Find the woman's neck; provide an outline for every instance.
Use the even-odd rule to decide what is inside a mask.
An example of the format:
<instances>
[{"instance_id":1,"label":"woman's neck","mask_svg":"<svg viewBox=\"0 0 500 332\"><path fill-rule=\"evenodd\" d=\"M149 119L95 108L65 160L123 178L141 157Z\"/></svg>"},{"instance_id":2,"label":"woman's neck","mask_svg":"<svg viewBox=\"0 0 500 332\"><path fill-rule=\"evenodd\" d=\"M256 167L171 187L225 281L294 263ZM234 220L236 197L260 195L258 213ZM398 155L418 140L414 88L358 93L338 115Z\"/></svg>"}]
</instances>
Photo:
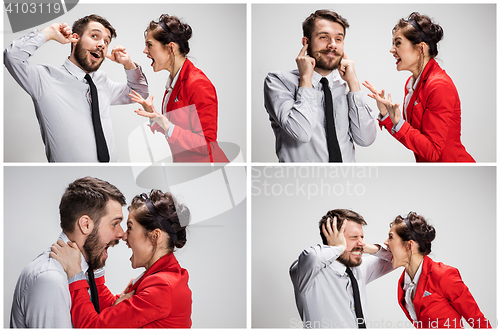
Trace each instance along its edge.
<instances>
[{"instance_id":1,"label":"woman's neck","mask_svg":"<svg viewBox=\"0 0 500 332\"><path fill-rule=\"evenodd\" d=\"M423 71L430 60L431 59L426 57L423 62L421 66L420 67L416 69L411 71L413 75L414 81L413 85L414 84L415 84L418 78Z\"/></svg>"},{"instance_id":2,"label":"woman's neck","mask_svg":"<svg viewBox=\"0 0 500 332\"><path fill-rule=\"evenodd\" d=\"M186 57L179 55L177 56L175 56L172 70L170 72L170 78L172 82L180 69L183 65L186 60Z\"/></svg>"},{"instance_id":3,"label":"woman's neck","mask_svg":"<svg viewBox=\"0 0 500 332\"><path fill-rule=\"evenodd\" d=\"M413 254L411 258L409 263L405 268L407 273L410 277L413 282L414 277L424 258L424 256L423 255L418 253L419 254Z\"/></svg>"}]
</instances>

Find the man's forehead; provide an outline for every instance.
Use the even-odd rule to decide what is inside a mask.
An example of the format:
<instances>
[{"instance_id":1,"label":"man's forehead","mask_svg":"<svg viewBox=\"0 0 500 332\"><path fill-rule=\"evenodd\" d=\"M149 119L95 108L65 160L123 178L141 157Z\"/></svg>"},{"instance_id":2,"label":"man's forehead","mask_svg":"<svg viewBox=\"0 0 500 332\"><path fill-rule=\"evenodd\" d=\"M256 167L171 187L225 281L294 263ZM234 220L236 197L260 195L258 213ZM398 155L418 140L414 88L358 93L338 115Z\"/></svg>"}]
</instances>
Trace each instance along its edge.
<instances>
[{"instance_id":1,"label":"man's forehead","mask_svg":"<svg viewBox=\"0 0 500 332\"><path fill-rule=\"evenodd\" d=\"M355 222L348 219L345 220L346 225L345 229L345 233L351 235L363 235L363 228L361 224Z\"/></svg>"},{"instance_id":2,"label":"man's forehead","mask_svg":"<svg viewBox=\"0 0 500 332\"><path fill-rule=\"evenodd\" d=\"M335 35L340 35L344 36L344 28L340 23L321 18L317 18L319 19L316 19L315 24L314 33L318 34L323 33L332 33Z\"/></svg>"},{"instance_id":3,"label":"man's forehead","mask_svg":"<svg viewBox=\"0 0 500 332\"><path fill-rule=\"evenodd\" d=\"M104 27L101 23L93 21L92 21L88 23L86 30L88 32L99 32L105 34L107 38L111 39L111 34L110 30Z\"/></svg>"}]
</instances>

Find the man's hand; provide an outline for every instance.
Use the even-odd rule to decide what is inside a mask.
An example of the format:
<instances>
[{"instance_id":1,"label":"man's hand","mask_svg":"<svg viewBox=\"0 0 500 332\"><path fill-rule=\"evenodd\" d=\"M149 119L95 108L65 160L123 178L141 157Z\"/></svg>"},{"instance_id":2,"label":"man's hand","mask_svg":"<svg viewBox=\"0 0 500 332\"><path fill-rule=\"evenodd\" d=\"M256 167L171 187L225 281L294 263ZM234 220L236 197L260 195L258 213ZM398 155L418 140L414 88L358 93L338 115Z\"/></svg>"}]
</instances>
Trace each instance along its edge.
<instances>
[{"instance_id":1,"label":"man's hand","mask_svg":"<svg viewBox=\"0 0 500 332\"><path fill-rule=\"evenodd\" d=\"M367 242L363 248L363 253L372 254L373 254L377 253L380 249L380 245L369 244Z\"/></svg>"},{"instance_id":2,"label":"man's hand","mask_svg":"<svg viewBox=\"0 0 500 332\"><path fill-rule=\"evenodd\" d=\"M344 53L343 59L342 59L338 70L342 79L347 82L348 86L349 86L350 92L356 92L360 90L360 86L357 78L354 66L354 62L348 58L346 54Z\"/></svg>"},{"instance_id":3,"label":"man's hand","mask_svg":"<svg viewBox=\"0 0 500 332\"><path fill-rule=\"evenodd\" d=\"M65 23L55 23L47 27L40 31L45 35L47 41L54 40L62 44L66 44L72 42L77 42L79 38L74 38L71 28Z\"/></svg>"},{"instance_id":4,"label":"man's hand","mask_svg":"<svg viewBox=\"0 0 500 332\"><path fill-rule=\"evenodd\" d=\"M300 77L299 82L299 87L307 87L312 88L312 77L314 72L315 64L315 59L307 54L306 53L308 46L306 42L296 58L297 68L298 68Z\"/></svg>"},{"instance_id":5,"label":"man's hand","mask_svg":"<svg viewBox=\"0 0 500 332\"><path fill-rule=\"evenodd\" d=\"M136 67L135 63L131 60L129 55L124 47L120 45L117 45L112 49L111 54L106 54L106 57L112 61L121 64L126 68L124 69L131 70L136 68Z\"/></svg>"},{"instance_id":6,"label":"man's hand","mask_svg":"<svg viewBox=\"0 0 500 332\"><path fill-rule=\"evenodd\" d=\"M345 221L338 232L337 229L337 219L335 216L332 223L331 218L328 218L326 223L322 225L322 230L325 237L329 246L343 246L344 251L347 245L344 234L346 223Z\"/></svg>"}]
</instances>

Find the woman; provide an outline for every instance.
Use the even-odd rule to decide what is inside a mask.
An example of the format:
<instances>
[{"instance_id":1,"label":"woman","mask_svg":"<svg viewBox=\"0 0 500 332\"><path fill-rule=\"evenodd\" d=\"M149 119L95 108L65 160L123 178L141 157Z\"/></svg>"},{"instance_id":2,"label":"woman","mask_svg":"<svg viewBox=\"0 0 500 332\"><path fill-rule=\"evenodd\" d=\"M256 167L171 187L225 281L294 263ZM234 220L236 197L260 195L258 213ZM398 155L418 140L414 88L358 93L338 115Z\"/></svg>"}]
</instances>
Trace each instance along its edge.
<instances>
[{"instance_id":1,"label":"woman","mask_svg":"<svg viewBox=\"0 0 500 332\"><path fill-rule=\"evenodd\" d=\"M149 197L145 194L134 197L130 206L126 232L122 238L133 253L130 259L133 268L145 267L146 271L126 288L121 295L114 296L104 284L104 276L95 279L99 296L99 309L95 309L89 297L89 286L80 265L81 253L73 242L71 247L63 243L53 245L51 256L60 262L68 275L72 306L71 314L74 327L83 328L109 327L114 328L122 327L133 328L141 327L152 328L191 328L191 291L188 286L188 272L179 265L173 253L174 247L181 248L186 244L186 231L180 220L189 220L190 213L188 208L181 204L178 204L170 193L163 193L159 190L152 190Z\"/></svg>"},{"instance_id":2,"label":"woman","mask_svg":"<svg viewBox=\"0 0 500 332\"><path fill-rule=\"evenodd\" d=\"M393 30L393 46L390 51L396 59L396 67L398 71L407 70L412 73L406 84L403 117L398 104L393 104L390 93L386 99L384 90L378 92L368 81L362 84L373 93L368 95L377 101L377 105L380 111L379 122L381 127L385 127L393 136L409 149L413 151L417 162L474 162L472 156L468 153L460 141L461 131L461 112L459 95L451 79L440 67L435 60L438 53L437 44L443 37L443 31L441 27L431 21L429 17L413 12L407 20L401 19Z\"/></svg>"},{"instance_id":3,"label":"woman","mask_svg":"<svg viewBox=\"0 0 500 332\"><path fill-rule=\"evenodd\" d=\"M405 218L398 216L390 225L389 237L384 243L392 253L393 257L392 264L394 268L402 266L406 269L399 279L398 288L398 302L408 319L418 328L463 328L461 318L463 317L472 328L491 328L489 321L485 318L467 287L463 282L458 269L434 261L427 256L431 251L431 243L435 236L435 229L421 216L412 212Z\"/></svg>"},{"instance_id":4,"label":"woman","mask_svg":"<svg viewBox=\"0 0 500 332\"><path fill-rule=\"evenodd\" d=\"M165 135L173 156L173 162L229 162L217 143L217 129L218 105L216 91L213 85L201 70L197 69L186 56L190 50L188 41L193 33L189 24L181 23L177 17L163 14L157 22L152 21L146 31L145 42L146 46L143 52L152 60L153 72L167 70L170 74L162 104L162 115L156 111L153 104L153 95L146 100L133 90L130 96L132 100L142 105L144 109L135 110L137 114L147 117L156 123L151 126L152 132L158 131Z\"/></svg>"}]
</instances>

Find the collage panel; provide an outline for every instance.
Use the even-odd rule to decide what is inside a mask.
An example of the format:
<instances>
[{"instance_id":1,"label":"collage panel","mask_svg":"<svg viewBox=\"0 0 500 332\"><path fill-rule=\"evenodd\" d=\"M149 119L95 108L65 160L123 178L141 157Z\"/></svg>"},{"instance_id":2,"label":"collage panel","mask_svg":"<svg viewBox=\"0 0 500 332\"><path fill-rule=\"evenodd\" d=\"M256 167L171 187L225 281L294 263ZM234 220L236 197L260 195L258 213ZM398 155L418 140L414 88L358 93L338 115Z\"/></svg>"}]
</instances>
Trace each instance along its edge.
<instances>
[{"instance_id":1,"label":"collage panel","mask_svg":"<svg viewBox=\"0 0 500 332\"><path fill-rule=\"evenodd\" d=\"M378 163L391 162L496 162L496 125L497 121L496 80L497 39L496 26L496 4L362 4L362 11L359 4L252 4L252 131L259 135L252 135L252 162L325 162L332 161ZM470 40L481 59L473 70L464 69L471 56L464 48L464 40ZM397 34L409 30L410 21L423 32L414 29L400 43ZM464 29L463 21L457 17L465 18L472 29ZM311 31L308 23L312 16L315 28ZM323 78L327 81L330 90L323 89ZM332 110L326 104L329 97L332 101ZM477 116L479 110L489 121ZM328 120L331 111L335 120ZM322 95L331 90L331 96ZM333 137L332 144L327 137Z\"/></svg>"},{"instance_id":2,"label":"collage panel","mask_svg":"<svg viewBox=\"0 0 500 332\"><path fill-rule=\"evenodd\" d=\"M42 24L14 32L6 15L4 25L4 44L5 54L4 79L4 109L17 111L4 113L4 162L95 162L108 160L112 162L242 162L246 159L246 4L203 4L121 3L91 4L83 2L78 4L64 14ZM63 35L82 19L93 15L105 19L106 28L96 23L104 36L96 41L88 25L79 38ZM105 148L99 148L98 132L90 115L91 97L86 71L97 89L101 127ZM224 38L231 41L231 57L224 57L224 67L231 70L221 70L220 42L214 36L215 31L224 31ZM106 149L109 155L107 159L99 156L99 149ZM18 15L13 23L21 23L22 15ZM70 42L76 45L73 53ZM138 92L134 96L129 89ZM111 58L104 58L106 52Z\"/></svg>"},{"instance_id":3,"label":"collage panel","mask_svg":"<svg viewBox=\"0 0 500 332\"><path fill-rule=\"evenodd\" d=\"M246 324L246 237L246 171L244 167L156 167L142 168L123 166L101 167L4 166L4 291L3 313L4 327L71 327L72 321L75 327L182 327L205 328L244 328ZM96 313L87 292L87 283L82 284L79 276L86 273L84 266L93 266L99 297L100 315ZM58 255L50 257L51 247L58 239L75 241L83 255L63 243L53 251ZM126 288L134 294L113 305L115 294L120 295ZM95 225L90 217L99 220ZM104 203L104 197L112 197ZM104 272L100 267L105 263ZM77 273L68 280L73 272Z\"/></svg>"},{"instance_id":4,"label":"collage panel","mask_svg":"<svg viewBox=\"0 0 500 332\"><path fill-rule=\"evenodd\" d=\"M496 167L461 167L383 166L343 167L325 166L305 167L294 166L278 167L269 166L252 168L252 328L320 328L355 327L359 320L355 308L356 301L345 267L350 266L358 282L363 322L367 328L459 327L459 323L476 327L497 326L496 282L497 278ZM422 266L414 295L416 318L412 321L402 298L405 273L415 278L420 262ZM414 232L408 239L402 230L408 232L407 219ZM347 220L346 225L338 224L334 228L332 219ZM346 243L339 242L344 237Z\"/></svg>"}]
</instances>

